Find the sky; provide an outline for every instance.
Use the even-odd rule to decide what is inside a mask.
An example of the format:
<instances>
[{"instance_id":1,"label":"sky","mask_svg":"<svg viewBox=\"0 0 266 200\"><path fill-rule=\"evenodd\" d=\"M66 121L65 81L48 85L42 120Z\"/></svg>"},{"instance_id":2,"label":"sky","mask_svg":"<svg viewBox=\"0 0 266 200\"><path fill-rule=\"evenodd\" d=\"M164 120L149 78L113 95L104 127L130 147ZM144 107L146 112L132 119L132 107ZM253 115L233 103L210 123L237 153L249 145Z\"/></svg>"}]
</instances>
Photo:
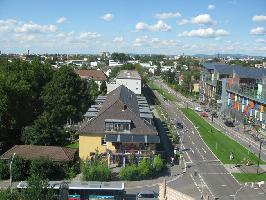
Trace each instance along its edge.
<instances>
[{"instance_id":1,"label":"sky","mask_svg":"<svg viewBox=\"0 0 266 200\"><path fill-rule=\"evenodd\" d=\"M140 0L16 0L0 0L0 50L4 53L25 53L28 49L32 53L73 53L96 54L104 51L115 52L151 54L181 55L208 54L236 53L266 56L266 0Z\"/></svg>"}]
</instances>

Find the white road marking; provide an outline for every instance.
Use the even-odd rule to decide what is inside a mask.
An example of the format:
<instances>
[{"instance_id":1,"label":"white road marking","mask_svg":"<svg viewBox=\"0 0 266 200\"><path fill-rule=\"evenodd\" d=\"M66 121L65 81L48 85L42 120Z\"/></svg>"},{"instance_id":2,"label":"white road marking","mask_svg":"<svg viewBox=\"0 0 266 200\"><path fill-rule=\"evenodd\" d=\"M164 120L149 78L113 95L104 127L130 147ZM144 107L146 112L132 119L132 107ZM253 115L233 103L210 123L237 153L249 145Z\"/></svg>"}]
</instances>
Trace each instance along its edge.
<instances>
[{"instance_id":1,"label":"white road marking","mask_svg":"<svg viewBox=\"0 0 266 200\"><path fill-rule=\"evenodd\" d=\"M202 147L201 149L203 150L206 155L206 150Z\"/></svg>"}]
</instances>

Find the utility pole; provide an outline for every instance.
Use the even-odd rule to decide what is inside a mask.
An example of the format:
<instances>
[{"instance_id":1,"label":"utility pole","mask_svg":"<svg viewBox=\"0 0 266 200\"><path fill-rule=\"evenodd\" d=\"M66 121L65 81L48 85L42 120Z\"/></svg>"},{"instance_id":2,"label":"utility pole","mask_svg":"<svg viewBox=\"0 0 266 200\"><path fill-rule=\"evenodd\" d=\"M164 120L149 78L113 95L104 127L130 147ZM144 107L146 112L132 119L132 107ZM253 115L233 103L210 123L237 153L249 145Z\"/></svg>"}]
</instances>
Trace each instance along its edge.
<instances>
[{"instance_id":1,"label":"utility pole","mask_svg":"<svg viewBox=\"0 0 266 200\"><path fill-rule=\"evenodd\" d=\"M14 153L11 159L9 167L10 173L10 187L12 193L12 166L13 160L16 154L17 153Z\"/></svg>"},{"instance_id":2,"label":"utility pole","mask_svg":"<svg viewBox=\"0 0 266 200\"><path fill-rule=\"evenodd\" d=\"M257 174L259 174L259 169L260 161L261 151L263 140L264 139L260 139L260 147L258 159L257 170Z\"/></svg>"}]
</instances>

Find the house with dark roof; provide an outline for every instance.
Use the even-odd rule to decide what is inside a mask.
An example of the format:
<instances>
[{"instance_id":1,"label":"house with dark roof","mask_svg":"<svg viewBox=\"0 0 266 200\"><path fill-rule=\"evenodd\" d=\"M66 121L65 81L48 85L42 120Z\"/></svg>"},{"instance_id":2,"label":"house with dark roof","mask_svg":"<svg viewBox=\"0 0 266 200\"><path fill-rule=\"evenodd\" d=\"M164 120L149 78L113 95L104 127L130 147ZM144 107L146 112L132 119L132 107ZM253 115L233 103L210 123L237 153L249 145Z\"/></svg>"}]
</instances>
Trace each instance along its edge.
<instances>
[{"instance_id":1,"label":"house with dark roof","mask_svg":"<svg viewBox=\"0 0 266 200\"><path fill-rule=\"evenodd\" d=\"M32 160L42 158L46 158L56 162L74 162L77 157L78 149L64 147L52 146L48 146L28 145L16 145L1 155L0 158L2 160L10 160L14 154L21 157L26 160Z\"/></svg>"},{"instance_id":2,"label":"house with dark roof","mask_svg":"<svg viewBox=\"0 0 266 200\"><path fill-rule=\"evenodd\" d=\"M132 152L151 151L155 151L156 144L161 142L160 141L157 130L153 125L153 118L145 97L138 96L133 92L123 85L121 85L106 96L99 96L96 100L97 105L93 105L85 115L87 120L82 124L79 130L79 155L82 160L87 159L97 151L100 153L110 152L113 154L123 154L127 152Z\"/></svg>"},{"instance_id":3,"label":"house with dark roof","mask_svg":"<svg viewBox=\"0 0 266 200\"><path fill-rule=\"evenodd\" d=\"M100 86L103 81L107 81L107 75L101 70L94 70L90 69L92 70L77 70L76 72L82 79L93 80L97 83L99 87L100 87Z\"/></svg>"}]
</instances>

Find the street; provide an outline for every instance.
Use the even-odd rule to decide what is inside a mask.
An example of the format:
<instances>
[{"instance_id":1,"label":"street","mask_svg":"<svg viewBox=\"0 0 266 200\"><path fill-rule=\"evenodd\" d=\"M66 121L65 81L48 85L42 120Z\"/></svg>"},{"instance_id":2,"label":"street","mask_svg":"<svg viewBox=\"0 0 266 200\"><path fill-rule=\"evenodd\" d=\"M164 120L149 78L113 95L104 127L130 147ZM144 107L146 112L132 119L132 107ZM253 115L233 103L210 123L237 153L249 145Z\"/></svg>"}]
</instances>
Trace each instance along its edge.
<instances>
[{"instance_id":1,"label":"street","mask_svg":"<svg viewBox=\"0 0 266 200\"><path fill-rule=\"evenodd\" d=\"M250 191L243 193L241 189L242 185L238 183L230 173L226 169L223 165L216 157L202 140L196 128L182 113L174 102L169 101L165 101L156 91L156 96L159 100L162 106L166 111L170 119L173 123L177 121L183 123L184 127L182 131L179 132L182 141L181 148L185 150L183 155L186 162L187 168L186 173L189 173L194 183L198 189L200 193L204 196L209 196L211 200L215 198L224 199L254 199L255 195L257 199L265 199L266 196L264 191L257 187L255 189L248 186L244 189ZM189 101L184 97L180 95L175 95L181 101L177 103L182 103L184 107L188 101L189 106L195 106L195 104ZM160 83L160 86L165 89L165 90L174 94L169 87L165 85L162 81L156 80L156 84Z\"/></svg>"}]
</instances>

